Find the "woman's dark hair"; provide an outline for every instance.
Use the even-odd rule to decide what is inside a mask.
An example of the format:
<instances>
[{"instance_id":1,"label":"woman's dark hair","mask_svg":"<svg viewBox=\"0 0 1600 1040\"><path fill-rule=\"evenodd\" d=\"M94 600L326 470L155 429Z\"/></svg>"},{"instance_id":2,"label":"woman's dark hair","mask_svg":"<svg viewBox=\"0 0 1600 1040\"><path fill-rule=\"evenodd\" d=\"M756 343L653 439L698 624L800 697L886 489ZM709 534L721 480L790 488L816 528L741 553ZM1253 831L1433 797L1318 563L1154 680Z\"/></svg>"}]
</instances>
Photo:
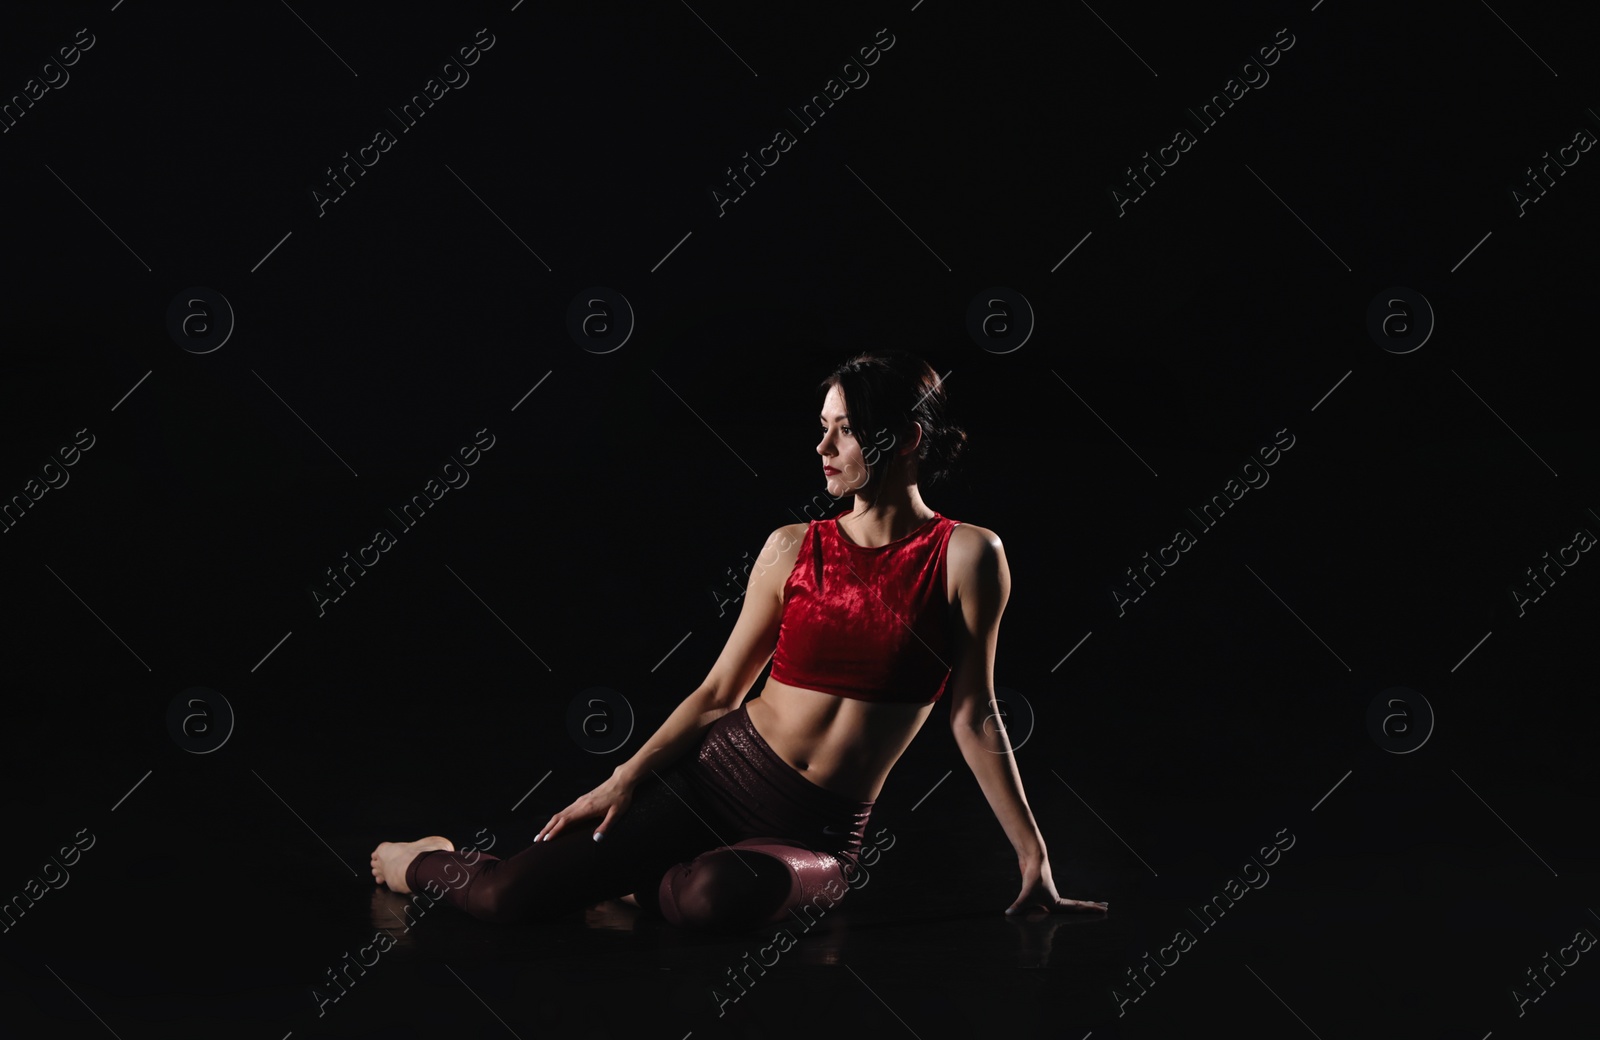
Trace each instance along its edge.
<instances>
[{"instance_id":1,"label":"woman's dark hair","mask_svg":"<svg viewBox=\"0 0 1600 1040\"><path fill-rule=\"evenodd\" d=\"M845 400L847 411L869 469L869 478L858 490L870 494L878 487L888 466L878 464L880 460L892 461L902 431L913 422L922 427L922 441L916 453L919 484L931 485L953 473L963 457L968 436L965 430L946 419L946 396L940 376L926 361L905 351L859 353L845 361L817 387L824 402L830 389L838 385Z\"/></svg>"}]
</instances>

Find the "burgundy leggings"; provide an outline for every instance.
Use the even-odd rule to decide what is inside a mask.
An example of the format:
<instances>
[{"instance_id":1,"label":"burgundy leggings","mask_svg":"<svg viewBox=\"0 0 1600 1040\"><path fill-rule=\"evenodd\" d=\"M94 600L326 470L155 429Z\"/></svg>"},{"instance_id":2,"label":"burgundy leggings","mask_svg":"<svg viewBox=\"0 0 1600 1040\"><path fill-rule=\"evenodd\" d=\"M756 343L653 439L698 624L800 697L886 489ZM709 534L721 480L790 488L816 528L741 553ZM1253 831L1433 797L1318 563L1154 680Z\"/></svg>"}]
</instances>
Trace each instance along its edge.
<instances>
[{"instance_id":1,"label":"burgundy leggings","mask_svg":"<svg viewBox=\"0 0 1600 1040\"><path fill-rule=\"evenodd\" d=\"M697 750L682 761L651 772L636 787L629 807L614 818L600 842L592 839L595 820L567 826L552 840L535 843L506 860L483 852L424 852L415 857L405 875L411 891L443 899L478 918L491 921L545 921L633 892L643 909L680 926L720 931L745 930L774 923L827 889L833 901L857 867L873 802L859 802L813 784L777 755L751 724L744 704L709 726Z\"/></svg>"}]
</instances>

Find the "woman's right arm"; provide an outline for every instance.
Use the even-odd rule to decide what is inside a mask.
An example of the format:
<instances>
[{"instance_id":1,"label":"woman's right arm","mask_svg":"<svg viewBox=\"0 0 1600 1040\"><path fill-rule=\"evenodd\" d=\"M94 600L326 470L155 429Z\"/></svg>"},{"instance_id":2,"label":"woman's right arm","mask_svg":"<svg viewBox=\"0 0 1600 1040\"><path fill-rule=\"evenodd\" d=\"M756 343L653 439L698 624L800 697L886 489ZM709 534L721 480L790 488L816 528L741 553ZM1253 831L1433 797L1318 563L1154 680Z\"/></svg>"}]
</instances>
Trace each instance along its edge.
<instances>
[{"instance_id":1,"label":"woman's right arm","mask_svg":"<svg viewBox=\"0 0 1600 1040\"><path fill-rule=\"evenodd\" d=\"M740 705L775 650L783 606L782 592L807 525L794 523L772 531L752 572L738 620L722 651L703 683L684 699L636 753L614 769L612 777L553 816L535 840L550 840L568 823L605 814L595 831L596 841L615 816L626 810L633 788L652 771L677 761L696 746L707 728Z\"/></svg>"}]
</instances>

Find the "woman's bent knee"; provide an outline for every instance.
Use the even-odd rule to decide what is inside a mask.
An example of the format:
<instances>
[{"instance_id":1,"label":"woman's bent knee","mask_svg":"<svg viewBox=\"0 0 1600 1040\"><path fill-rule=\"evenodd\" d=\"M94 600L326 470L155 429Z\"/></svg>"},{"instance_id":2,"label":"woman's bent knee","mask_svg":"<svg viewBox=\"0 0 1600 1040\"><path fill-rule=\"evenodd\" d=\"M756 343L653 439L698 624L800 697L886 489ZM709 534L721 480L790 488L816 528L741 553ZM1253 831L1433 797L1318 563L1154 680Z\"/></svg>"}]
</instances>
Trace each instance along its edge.
<instances>
[{"instance_id":1,"label":"woman's bent knee","mask_svg":"<svg viewBox=\"0 0 1600 1040\"><path fill-rule=\"evenodd\" d=\"M793 890L793 878L785 862L767 855L721 848L702 854L691 861L674 866L662 877L657 894L662 915L675 926L711 931L746 931L772 921L786 904Z\"/></svg>"}]
</instances>

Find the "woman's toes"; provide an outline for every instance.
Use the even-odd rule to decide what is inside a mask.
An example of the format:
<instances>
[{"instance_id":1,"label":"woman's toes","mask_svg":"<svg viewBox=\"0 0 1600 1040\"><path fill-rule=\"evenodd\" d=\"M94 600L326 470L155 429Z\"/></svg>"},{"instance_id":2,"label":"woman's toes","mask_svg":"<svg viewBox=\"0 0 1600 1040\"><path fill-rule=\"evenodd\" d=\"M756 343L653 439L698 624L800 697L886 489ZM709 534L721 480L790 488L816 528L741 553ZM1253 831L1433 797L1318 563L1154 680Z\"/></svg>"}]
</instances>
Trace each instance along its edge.
<instances>
[{"instance_id":1,"label":"woman's toes","mask_svg":"<svg viewBox=\"0 0 1600 1040\"><path fill-rule=\"evenodd\" d=\"M418 854L428 851L455 851L454 845L446 837L435 835L409 842L382 842L371 854L373 874L378 883L387 885L392 891L403 894L410 894L404 880L410 864Z\"/></svg>"}]
</instances>

